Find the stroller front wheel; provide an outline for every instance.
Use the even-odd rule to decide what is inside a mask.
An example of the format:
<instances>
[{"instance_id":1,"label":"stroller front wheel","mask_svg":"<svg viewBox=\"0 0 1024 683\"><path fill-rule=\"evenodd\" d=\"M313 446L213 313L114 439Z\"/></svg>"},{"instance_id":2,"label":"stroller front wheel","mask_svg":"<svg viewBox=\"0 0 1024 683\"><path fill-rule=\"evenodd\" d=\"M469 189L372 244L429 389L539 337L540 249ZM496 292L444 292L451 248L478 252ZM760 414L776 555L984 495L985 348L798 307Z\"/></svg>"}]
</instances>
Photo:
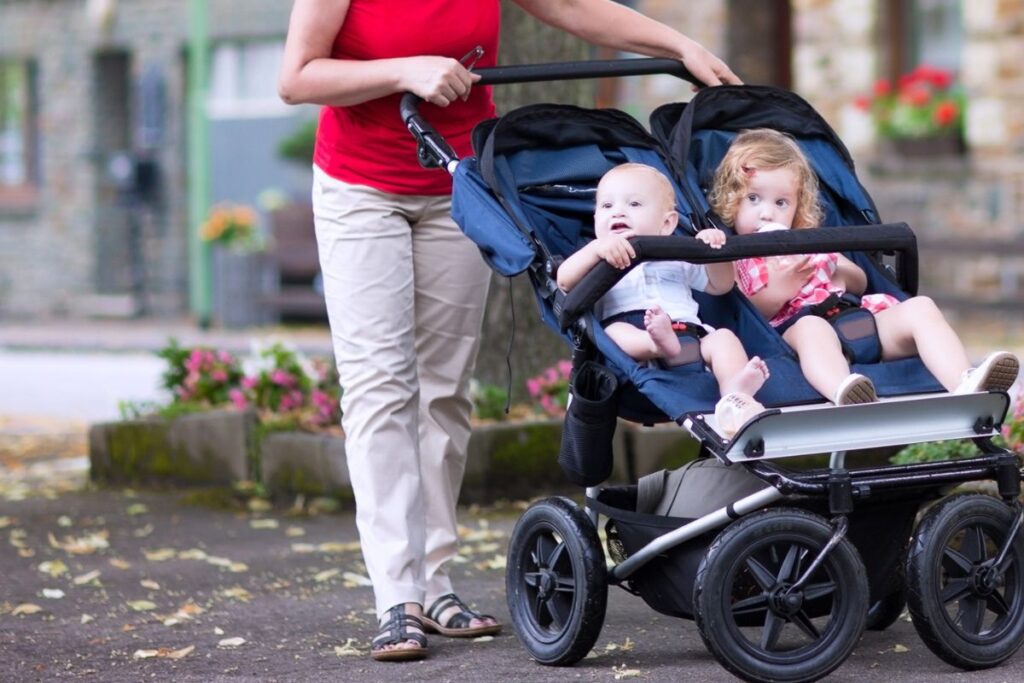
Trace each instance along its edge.
<instances>
[{"instance_id":1,"label":"stroller front wheel","mask_svg":"<svg viewBox=\"0 0 1024 683\"><path fill-rule=\"evenodd\" d=\"M728 526L711 544L698 570L694 590L695 619L704 644L726 669L745 680L800 682L820 679L844 663L863 632L868 606L868 589L864 566L854 546L845 537L813 568L813 564L834 534L826 519L799 509L777 508L749 515Z\"/></svg>"},{"instance_id":2,"label":"stroller front wheel","mask_svg":"<svg viewBox=\"0 0 1024 683\"><path fill-rule=\"evenodd\" d=\"M515 632L532 657L545 665L571 665L583 658L591 650L600 634L605 616L607 597L607 573L604 555L594 525L581 508L567 498L550 498L533 503L518 521L510 538L506 574L507 602Z\"/></svg>"},{"instance_id":3,"label":"stroller front wheel","mask_svg":"<svg viewBox=\"0 0 1024 683\"><path fill-rule=\"evenodd\" d=\"M908 607L916 630L930 650L949 664L970 670L993 667L1008 659L1024 642L1024 540L1017 534L1001 563L995 564L1014 520L1014 509L996 499L984 495L970 494L950 497L931 508L921 521L912 539L906 567Z\"/></svg>"}]
</instances>

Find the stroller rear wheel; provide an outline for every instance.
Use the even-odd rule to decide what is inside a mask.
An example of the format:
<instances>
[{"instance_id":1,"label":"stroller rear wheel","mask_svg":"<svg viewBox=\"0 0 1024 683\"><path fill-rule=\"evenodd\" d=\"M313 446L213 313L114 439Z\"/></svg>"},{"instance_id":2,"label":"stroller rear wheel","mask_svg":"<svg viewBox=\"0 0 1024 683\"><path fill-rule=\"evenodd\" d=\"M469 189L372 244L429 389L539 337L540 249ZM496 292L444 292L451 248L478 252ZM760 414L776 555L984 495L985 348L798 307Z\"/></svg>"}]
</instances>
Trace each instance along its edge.
<instances>
[{"instance_id":1,"label":"stroller rear wheel","mask_svg":"<svg viewBox=\"0 0 1024 683\"><path fill-rule=\"evenodd\" d=\"M806 575L833 535L833 529L825 518L802 510L779 508L752 514L730 525L712 542L698 570L694 592L696 622L705 645L726 669L747 681L814 681L828 674L846 660L863 631L868 607L868 589L863 564L854 546L844 538Z\"/></svg>"},{"instance_id":2,"label":"stroller rear wheel","mask_svg":"<svg viewBox=\"0 0 1024 683\"><path fill-rule=\"evenodd\" d=\"M1000 563L998 557L1014 521L1014 509L989 496L970 494L950 497L931 508L920 523L912 539L906 570L909 608L913 623L923 641L938 657L955 666L970 670L992 667L1008 659L1024 642L1024 540L1017 534Z\"/></svg>"},{"instance_id":3,"label":"stroller rear wheel","mask_svg":"<svg viewBox=\"0 0 1024 683\"><path fill-rule=\"evenodd\" d=\"M531 505L516 524L510 540L506 573L507 602L516 634L533 658L545 665L571 665L583 658L594 646L602 628L605 616L608 584L605 560L597 533L591 520L581 508L567 498L547 498Z\"/></svg>"}]
</instances>

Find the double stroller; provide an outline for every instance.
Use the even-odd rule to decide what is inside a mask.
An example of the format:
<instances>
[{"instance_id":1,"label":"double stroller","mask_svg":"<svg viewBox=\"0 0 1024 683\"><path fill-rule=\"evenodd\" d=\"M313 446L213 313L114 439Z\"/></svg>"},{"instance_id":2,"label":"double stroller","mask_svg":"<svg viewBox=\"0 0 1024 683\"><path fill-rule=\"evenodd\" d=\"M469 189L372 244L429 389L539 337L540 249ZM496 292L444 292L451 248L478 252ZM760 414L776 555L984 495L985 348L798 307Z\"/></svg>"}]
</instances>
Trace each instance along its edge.
<instances>
[{"instance_id":1,"label":"double stroller","mask_svg":"<svg viewBox=\"0 0 1024 683\"><path fill-rule=\"evenodd\" d=\"M729 672L750 681L811 681L825 676L845 662L865 628L885 629L908 607L919 636L938 657L962 669L992 668L1012 656L1024 641L1024 543L1021 538L1020 467L1016 454L994 444L1010 405L1005 392L948 395L917 358L886 362L855 356L852 370L872 378L881 401L836 408L805 383L792 350L738 290L718 297L696 292L702 321L735 331L749 354L765 358L772 376L757 395L767 409L727 438L712 418L719 391L711 373L690 367L665 369L635 362L608 338L590 309L623 274L602 261L567 296L554 284L559 262L592 238L595 185L607 170L627 160L655 166L674 181L681 225L672 236L633 238L637 261L674 260L707 263L747 257L842 251L866 271L869 290L906 298L917 290L917 256L914 235L905 224L882 224L842 142L811 106L790 92L759 86L725 86L700 90L689 103L665 105L652 114L650 132L624 112L548 104L526 106L479 125L473 133L475 156L459 160L406 95L402 117L420 144L420 160L445 167L454 176L453 215L495 271L506 276L525 273L533 284L542 317L572 348L572 393L559 461L570 480L587 487L584 506L560 496L534 502L517 522L509 544L506 580L508 605L516 634L532 658L546 665L572 665L591 651L604 624L608 586L620 586L661 613L694 620L706 647ZM760 127L778 128L796 138L819 175L825 218L823 229L735 236L717 251L692 238L696 231L716 224L703 193L731 140L740 130ZM674 421L700 441L699 459L684 477L659 471L626 486L601 485L611 472L611 440L618 418L645 424ZM481 69L484 84L665 72L693 80L677 61L641 59ZM955 461L857 467L865 454L921 442L971 439L978 456ZM998 496L947 493L962 482L992 480ZM787 458L818 455L816 468L787 467ZM675 514L671 498L687 498L689 513Z\"/></svg>"}]
</instances>

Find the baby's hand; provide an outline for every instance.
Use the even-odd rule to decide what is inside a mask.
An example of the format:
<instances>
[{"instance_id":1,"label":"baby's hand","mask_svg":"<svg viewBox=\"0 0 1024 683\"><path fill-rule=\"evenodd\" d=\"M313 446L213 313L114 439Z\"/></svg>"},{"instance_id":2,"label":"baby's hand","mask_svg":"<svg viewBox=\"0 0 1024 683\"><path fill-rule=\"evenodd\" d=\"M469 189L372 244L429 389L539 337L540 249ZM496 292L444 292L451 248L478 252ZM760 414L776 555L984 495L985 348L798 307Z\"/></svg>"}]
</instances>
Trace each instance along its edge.
<instances>
[{"instance_id":1,"label":"baby's hand","mask_svg":"<svg viewBox=\"0 0 1024 683\"><path fill-rule=\"evenodd\" d=\"M619 232L612 233L598 239L594 242L597 255L614 267L621 269L628 267L636 255L632 245L627 240L635 235L632 230L624 230Z\"/></svg>"},{"instance_id":2,"label":"baby's hand","mask_svg":"<svg viewBox=\"0 0 1024 683\"><path fill-rule=\"evenodd\" d=\"M714 228L708 228L698 232L695 237L709 246L715 249L720 249L726 242L726 233L720 229Z\"/></svg>"}]
</instances>

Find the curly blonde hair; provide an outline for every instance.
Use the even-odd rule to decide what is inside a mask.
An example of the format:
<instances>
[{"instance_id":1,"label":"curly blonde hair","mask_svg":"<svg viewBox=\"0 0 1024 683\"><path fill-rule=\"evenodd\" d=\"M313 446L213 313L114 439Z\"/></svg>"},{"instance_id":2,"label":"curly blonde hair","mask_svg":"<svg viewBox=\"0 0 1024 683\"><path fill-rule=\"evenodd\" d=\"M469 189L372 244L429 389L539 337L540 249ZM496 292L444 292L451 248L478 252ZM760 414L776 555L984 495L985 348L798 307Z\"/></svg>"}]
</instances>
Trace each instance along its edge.
<instances>
[{"instance_id":1,"label":"curly blonde hair","mask_svg":"<svg viewBox=\"0 0 1024 683\"><path fill-rule=\"evenodd\" d=\"M728 226L733 227L740 203L748 187L751 171L789 169L796 175L799 194L792 228L809 228L818 226L822 222L823 212L819 202L819 185L817 177L799 146L791 136L772 129L760 128L741 131L734 140L715 173L713 185L708 197L711 207Z\"/></svg>"}]
</instances>

